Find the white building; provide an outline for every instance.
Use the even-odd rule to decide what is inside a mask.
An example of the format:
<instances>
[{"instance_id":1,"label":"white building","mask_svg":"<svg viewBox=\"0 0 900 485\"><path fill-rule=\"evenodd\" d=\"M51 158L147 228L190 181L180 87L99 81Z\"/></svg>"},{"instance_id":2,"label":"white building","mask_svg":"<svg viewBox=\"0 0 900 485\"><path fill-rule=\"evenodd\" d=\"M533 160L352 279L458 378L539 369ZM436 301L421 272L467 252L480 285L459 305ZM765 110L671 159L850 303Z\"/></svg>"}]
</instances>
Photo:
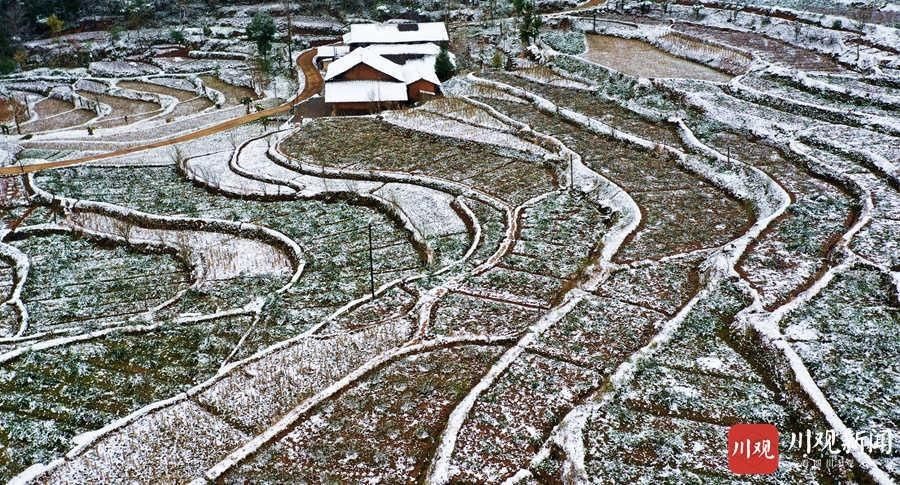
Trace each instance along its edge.
<instances>
[{"instance_id":1,"label":"white building","mask_svg":"<svg viewBox=\"0 0 900 485\"><path fill-rule=\"evenodd\" d=\"M325 79L325 103L332 106L333 111L370 112L419 100L440 94L441 84L434 70L435 59L449 40L444 23L385 23L381 24L356 24L351 26L350 32L344 35L344 45L320 48L317 58L320 64L327 64Z\"/></svg>"}]
</instances>

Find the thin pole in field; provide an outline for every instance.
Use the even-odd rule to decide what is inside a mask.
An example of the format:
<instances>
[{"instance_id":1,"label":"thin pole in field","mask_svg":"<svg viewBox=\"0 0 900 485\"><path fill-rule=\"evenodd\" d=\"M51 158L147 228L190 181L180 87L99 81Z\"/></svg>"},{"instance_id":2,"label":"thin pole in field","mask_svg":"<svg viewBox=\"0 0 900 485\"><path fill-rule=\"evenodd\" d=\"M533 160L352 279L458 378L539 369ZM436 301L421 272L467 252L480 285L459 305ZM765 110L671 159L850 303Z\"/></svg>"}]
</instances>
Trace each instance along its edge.
<instances>
[{"instance_id":1,"label":"thin pole in field","mask_svg":"<svg viewBox=\"0 0 900 485\"><path fill-rule=\"evenodd\" d=\"M375 296L374 275L373 252L372 230L372 226L370 223L368 226L368 243L369 249L368 253L369 259L370 281L370 291L373 299Z\"/></svg>"}]
</instances>

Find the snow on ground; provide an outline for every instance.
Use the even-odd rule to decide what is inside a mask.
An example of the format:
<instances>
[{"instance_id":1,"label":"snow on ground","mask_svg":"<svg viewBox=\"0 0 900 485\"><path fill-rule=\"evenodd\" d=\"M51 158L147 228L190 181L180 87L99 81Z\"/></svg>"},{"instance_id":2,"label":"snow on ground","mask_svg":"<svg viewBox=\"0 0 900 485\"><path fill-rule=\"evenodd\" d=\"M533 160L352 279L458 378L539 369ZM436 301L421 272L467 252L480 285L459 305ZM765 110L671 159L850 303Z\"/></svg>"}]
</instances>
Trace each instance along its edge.
<instances>
[{"instance_id":1,"label":"snow on ground","mask_svg":"<svg viewBox=\"0 0 900 485\"><path fill-rule=\"evenodd\" d=\"M194 470L207 468L213 464L216 456L223 454L248 439L247 435L190 401L183 401L161 412L149 414L138 419L130 425L102 439L88 451L63 464L45 477L48 481L61 482L79 482L154 481L158 480L184 482L192 479Z\"/></svg>"},{"instance_id":2,"label":"snow on ground","mask_svg":"<svg viewBox=\"0 0 900 485\"><path fill-rule=\"evenodd\" d=\"M416 445L393 447L399 461L365 468L412 474L442 483L456 475L454 452L466 449L464 432L481 419L503 428L502 438L527 436L527 451L499 467L493 460L479 478L541 479L560 464L563 479L604 479L602 466L618 459L600 445L615 433L641 441L644 431L665 429L666 450L678 454L677 440L692 436L699 471L728 419L762 418L791 423L809 418L796 402L813 403L814 423L837 431L843 443L856 443L849 431L857 424L869 426L891 407L873 398L866 401L871 415L847 410L853 399L882 385L882 371L864 358L878 345L860 351L845 334L859 331L870 317L884 318L878 332L890 331L900 287L897 220L898 130L891 110L899 97L884 79L897 65L877 44L897 45L896 29L855 23L842 17L800 14L802 25L777 16L764 23L757 13L732 14L707 2L698 6L666 5L681 23L759 32L871 70L872 78L813 76L794 67L774 67L752 51L732 51L697 34L675 35L667 24L636 25L603 7L602 31L652 41L679 55L726 68L725 60L758 71L721 85L681 78L634 81L591 64L605 74L583 78L545 67L516 59L520 78L627 107L658 124L677 125L679 137L662 143L611 115L601 120L531 92L472 76L447 82L445 93L525 103L595 137L598 147L623 141L643 153L668 152L672 162L752 206L756 221L726 245L650 260L614 264L618 249L642 242L628 237L644 224L639 187L630 195L598 163L573 150L572 134L539 132L521 112L509 116L473 99L446 97L409 110L380 113L386 123L425 133L527 152L543 167L495 185L518 183L546 168L550 182L512 204L489 195L491 172L458 179L447 176L480 163L460 153L442 158L441 148L423 155L446 171L421 163L381 170L359 151L340 163L291 159L278 148L289 133L254 124L182 143L97 162L114 166L179 164L187 177L220 196L259 198L296 203L327 201L308 227L333 226L331 201L346 198L378 207L432 256L434 247L465 258L478 254L482 264L446 266L446 275L392 267L404 276L358 300L330 302L338 311L248 359L226 366L212 379L78 439L79 447L42 478L54 481L187 481L194 478L233 479L253 467L275 470L277 451L303 441L304 430L353 428L358 391L367 391L395 361L416 370L443 350L473 343L513 345L483 362L469 383L454 390L433 430L418 429ZM101 239L171 250L190 265L198 286L249 276L303 277L302 249L276 229L221 221L155 216L112 205L61 200L62 224ZM757 292L735 268L743 254L760 250L751 243L779 227L797 204L772 167L740 162L713 149L704 135L726 129L791 148L799 165L847 190L860 211L825 255L794 261L793 277L763 261L754 276L772 280L789 302L768 312L772 299ZM246 58L254 46L236 39L214 39L189 58L158 58L149 63L98 60L86 71L36 71L9 84L32 93L29 107L48 94L107 116L113 108L73 94L72 84L81 89L144 100L134 91L110 89L120 77L135 78L203 95L221 106L236 95L208 89L193 73L214 72L225 83L276 94L253 79L245 61L216 58ZM86 135L84 126L39 134L24 142L33 156L75 157L184 134L245 113L239 104L170 120L163 116ZM628 354L604 359L610 371L602 387L546 343L556 339L575 346L603 312L621 324L651 314L646 333ZM546 429L535 429L523 401L496 403L494 398L539 381L533 372L562 373L585 381L547 394L558 414L546 417ZM211 27L214 36L242 33L247 14L284 8L273 4L236 7ZM253 303L232 311L257 315L241 344L280 313L268 295L247 295ZM895 458L854 452L852 458L870 478L885 484ZM376 415L410 386L412 372L389 378L391 392L370 392ZM663 480L686 476L685 470L660 465L666 453L634 453L631 458L657 465L639 469ZM330 446L283 454L351 466L368 453L328 456ZM350 256L362 254L346 231L321 231L315 244L339 244ZM473 334L466 309L449 304L477 300L492 312ZM295 17L295 28L325 34L340 30L335 20ZM592 210L609 229L594 241L564 239L581 236ZM418 426L427 412L392 412L392 427ZM749 413L722 403L735 391L761 407ZM785 454L785 472L809 482L810 471ZM334 450L366 446L350 433L336 433ZM574 53L583 48L583 36L546 39ZM749 342L773 369L743 361ZM687 267L684 283L660 269L671 263ZM437 325L448 334L466 337L421 341ZM180 324L232 315L228 311L178 319ZM866 373L867 381L838 379L843 368ZM512 35L490 40L510 52L519 47ZM444 380L424 387L434 405ZM851 43L860 37L873 44L856 56ZM315 287L330 269L322 266L307 284ZM682 300L644 293L647 289L678 293ZM33 230L55 228L38 214ZM636 301L606 301L604 290ZM23 286L8 284L12 306ZM91 34L77 34L69 39L108 41ZM860 297L843 301L847 283ZM472 177L485 175L489 185L475 187ZM590 355L590 345L577 347L571 355ZM12 164L11 151L0 145L0 157ZM517 334L498 337L498 329L520 328ZM307 298L284 286L284 298ZM550 201L584 202L548 209ZM640 281L617 285L625 273ZM575 22L583 29L593 23L587 17ZM469 225L475 226L475 242L468 241ZM175 105L157 96L160 106Z\"/></svg>"},{"instance_id":3,"label":"snow on ground","mask_svg":"<svg viewBox=\"0 0 900 485\"><path fill-rule=\"evenodd\" d=\"M237 194L251 196L289 196L297 192L292 188L271 184L244 177L230 170L229 163L234 151L227 150L225 151L202 155L186 160L184 166L189 178L215 190L220 190L229 194Z\"/></svg>"},{"instance_id":4,"label":"snow on ground","mask_svg":"<svg viewBox=\"0 0 900 485\"><path fill-rule=\"evenodd\" d=\"M112 78L121 77L136 77L144 75L160 73L160 69L155 66L143 63L131 61L98 61L90 63L88 70L95 76L108 77Z\"/></svg>"},{"instance_id":5,"label":"snow on ground","mask_svg":"<svg viewBox=\"0 0 900 485\"><path fill-rule=\"evenodd\" d=\"M183 253L193 268L195 281L203 283L246 276L279 275L288 275L293 273L293 264L284 252L265 242L224 233L173 229L154 229L121 219L96 213L82 212L76 210L68 216L67 223L79 231L105 238L126 241L130 244L146 244L151 246L171 248ZM159 221L165 223L165 218Z\"/></svg>"},{"instance_id":6,"label":"snow on ground","mask_svg":"<svg viewBox=\"0 0 900 485\"><path fill-rule=\"evenodd\" d=\"M431 113L418 110L392 111L384 113L382 117L385 121L396 125L405 128L448 137L487 143L499 146L508 147L542 156L549 155L546 151L540 147L522 139L512 134L484 128L455 120Z\"/></svg>"},{"instance_id":7,"label":"snow on ground","mask_svg":"<svg viewBox=\"0 0 900 485\"><path fill-rule=\"evenodd\" d=\"M465 223L461 220L459 215L452 209L451 205L454 199L452 195L432 189L408 184L400 184L393 183L384 185L371 193L379 196L400 208L402 212L408 216L412 224L422 232L426 237L448 235L467 231Z\"/></svg>"}]
</instances>

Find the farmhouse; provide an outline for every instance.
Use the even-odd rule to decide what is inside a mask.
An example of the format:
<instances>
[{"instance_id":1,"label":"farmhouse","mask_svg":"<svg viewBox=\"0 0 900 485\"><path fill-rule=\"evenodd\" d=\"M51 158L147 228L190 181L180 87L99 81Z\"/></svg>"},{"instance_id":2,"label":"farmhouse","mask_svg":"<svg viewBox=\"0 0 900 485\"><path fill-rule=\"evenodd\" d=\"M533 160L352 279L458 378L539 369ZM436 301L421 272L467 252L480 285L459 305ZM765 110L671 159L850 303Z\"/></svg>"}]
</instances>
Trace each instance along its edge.
<instances>
[{"instance_id":1,"label":"farmhouse","mask_svg":"<svg viewBox=\"0 0 900 485\"><path fill-rule=\"evenodd\" d=\"M406 23L360 24L352 25L350 32L343 36L344 45L331 47L321 51L317 62L327 67L325 77L325 103L331 107L333 112L371 112L415 102L440 94L441 84L434 70L435 59L449 40L446 28L442 22L428 23Z\"/></svg>"}]
</instances>

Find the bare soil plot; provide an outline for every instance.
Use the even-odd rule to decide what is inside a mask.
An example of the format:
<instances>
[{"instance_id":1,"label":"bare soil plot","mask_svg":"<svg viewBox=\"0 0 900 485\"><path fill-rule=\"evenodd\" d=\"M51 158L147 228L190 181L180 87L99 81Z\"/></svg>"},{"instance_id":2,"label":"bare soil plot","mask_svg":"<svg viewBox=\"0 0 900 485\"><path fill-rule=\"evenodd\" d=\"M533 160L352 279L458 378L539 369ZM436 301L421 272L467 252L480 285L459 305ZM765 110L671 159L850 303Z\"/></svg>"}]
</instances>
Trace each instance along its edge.
<instances>
[{"instance_id":1,"label":"bare soil plot","mask_svg":"<svg viewBox=\"0 0 900 485\"><path fill-rule=\"evenodd\" d=\"M732 76L695 62L672 55L644 41L604 35L587 35L588 50L582 57L632 76L647 78L687 78L719 82L728 82Z\"/></svg>"},{"instance_id":2,"label":"bare soil plot","mask_svg":"<svg viewBox=\"0 0 900 485\"><path fill-rule=\"evenodd\" d=\"M34 109L40 118L48 118L74 109L74 105L65 101L49 97L44 99L43 99L35 104Z\"/></svg>"},{"instance_id":3,"label":"bare soil plot","mask_svg":"<svg viewBox=\"0 0 900 485\"><path fill-rule=\"evenodd\" d=\"M286 435L225 477L225 481L344 480L365 481L376 478L393 482L417 481L423 478L449 413L493 362L500 350L496 347L464 346L415 355L388 365L374 372L334 399L325 402Z\"/></svg>"},{"instance_id":4,"label":"bare soil plot","mask_svg":"<svg viewBox=\"0 0 900 485\"><path fill-rule=\"evenodd\" d=\"M116 96L95 93L87 91L75 91L80 95L86 98L94 100L112 107L113 110L109 117L119 117L127 115L136 115L149 113L159 110L159 105L155 103Z\"/></svg>"},{"instance_id":5,"label":"bare soil plot","mask_svg":"<svg viewBox=\"0 0 900 485\"><path fill-rule=\"evenodd\" d=\"M94 126L106 128L125 125L148 117L152 114L160 110L160 106L154 103L121 97L95 93L87 91L75 91L85 98L91 99L110 106L113 111L97 122Z\"/></svg>"},{"instance_id":6,"label":"bare soil plot","mask_svg":"<svg viewBox=\"0 0 900 485\"><path fill-rule=\"evenodd\" d=\"M168 117L176 118L195 114L214 106L212 102L205 97L196 97L191 100L179 103L174 109Z\"/></svg>"},{"instance_id":7,"label":"bare soil plot","mask_svg":"<svg viewBox=\"0 0 900 485\"><path fill-rule=\"evenodd\" d=\"M168 117L180 117L196 113L213 106L212 102L204 96L198 96L194 90L183 90L148 82L136 81L119 81L116 86L134 90L166 95L175 97L179 102Z\"/></svg>"},{"instance_id":8,"label":"bare soil plot","mask_svg":"<svg viewBox=\"0 0 900 485\"><path fill-rule=\"evenodd\" d=\"M18 104L14 98L10 97L11 98L0 98L0 122L13 121L15 112L23 106L19 102Z\"/></svg>"},{"instance_id":9,"label":"bare soil plot","mask_svg":"<svg viewBox=\"0 0 900 485\"><path fill-rule=\"evenodd\" d=\"M284 153L312 164L324 164L332 167L361 170L375 169L411 173L420 173L466 184L517 205L535 196L553 189L553 172L534 156L518 151L421 133L397 127L369 118L339 118L335 119L319 119L305 126L285 141L282 146Z\"/></svg>"},{"instance_id":10,"label":"bare soil plot","mask_svg":"<svg viewBox=\"0 0 900 485\"><path fill-rule=\"evenodd\" d=\"M36 133L46 131L62 129L81 125L93 119L97 116L95 112L84 109L73 109L47 118L43 118L21 125L23 133Z\"/></svg>"},{"instance_id":11,"label":"bare soil plot","mask_svg":"<svg viewBox=\"0 0 900 485\"><path fill-rule=\"evenodd\" d=\"M536 131L550 135L559 136L567 134L579 129L578 127L558 118L547 115L534 108L533 105L524 101L520 102L516 102L504 99L498 99L497 97L477 96L477 100L493 107L499 111L516 120L526 124ZM488 93L494 96L499 96L500 91L490 92Z\"/></svg>"},{"instance_id":12,"label":"bare soil plot","mask_svg":"<svg viewBox=\"0 0 900 485\"><path fill-rule=\"evenodd\" d=\"M229 84L214 76L210 75L203 75L199 77L206 86L222 93L225 97L225 106L241 105L244 98L249 98L255 101L261 97L252 89L245 87Z\"/></svg>"},{"instance_id":13,"label":"bare soil plot","mask_svg":"<svg viewBox=\"0 0 900 485\"><path fill-rule=\"evenodd\" d=\"M674 25L676 30L700 37L714 40L720 43L741 49L751 51L757 55L772 62L779 62L806 71L831 72L841 72L847 70L824 55L755 33L735 31L693 24L678 23Z\"/></svg>"}]
</instances>

